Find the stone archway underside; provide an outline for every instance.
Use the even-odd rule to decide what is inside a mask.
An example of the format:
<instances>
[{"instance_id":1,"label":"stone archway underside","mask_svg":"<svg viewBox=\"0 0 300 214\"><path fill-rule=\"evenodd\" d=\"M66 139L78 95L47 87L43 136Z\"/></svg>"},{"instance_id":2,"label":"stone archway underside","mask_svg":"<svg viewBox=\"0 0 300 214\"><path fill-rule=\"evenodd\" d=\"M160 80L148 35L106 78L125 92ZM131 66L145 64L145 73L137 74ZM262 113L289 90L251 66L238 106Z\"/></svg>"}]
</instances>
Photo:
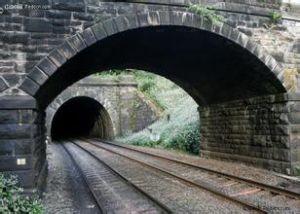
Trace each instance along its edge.
<instances>
[{"instance_id":1,"label":"stone archway underside","mask_svg":"<svg viewBox=\"0 0 300 214\"><path fill-rule=\"evenodd\" d=\"M185 12L167 12L163 11L129 16L121 16L96 25L70 38L63 44L52 52L38 64L28 76L20 88L37 99L41 107L48 105L65 87L96 71L114 68L138 68L157 73L174 81L187 90L199 104L204 105L238 99L287 92L282 82L283 80L281 68L273 57L243 34L225 24L212 24L204 18Z\"/></svg>"}]
</instances>

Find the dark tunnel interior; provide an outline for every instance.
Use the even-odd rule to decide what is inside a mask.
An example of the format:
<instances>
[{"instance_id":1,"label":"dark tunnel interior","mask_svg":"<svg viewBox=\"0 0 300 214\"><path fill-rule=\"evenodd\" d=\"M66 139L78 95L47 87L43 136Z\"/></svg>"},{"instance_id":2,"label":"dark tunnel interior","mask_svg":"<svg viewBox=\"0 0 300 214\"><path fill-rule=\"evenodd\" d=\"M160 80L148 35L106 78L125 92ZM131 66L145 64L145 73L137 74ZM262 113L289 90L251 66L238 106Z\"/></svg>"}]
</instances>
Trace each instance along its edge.
<instances>
[{"instance_id":1,"label":"dark tunnel interior","mask_svg":"<svg viewBox=\"0 0 300 214\"><path fill-rule=\"evenodd\" d=\"M66 139L84 137L95 137L103 139L111 139L113 136L113 128L111 120L108 113L104 107L100 103L93 99L88 97L77 97L71 99L66 102L59 108L54 116L51 127L51 134L52 140L56 141Z\"/></svg>"}]
</instances>

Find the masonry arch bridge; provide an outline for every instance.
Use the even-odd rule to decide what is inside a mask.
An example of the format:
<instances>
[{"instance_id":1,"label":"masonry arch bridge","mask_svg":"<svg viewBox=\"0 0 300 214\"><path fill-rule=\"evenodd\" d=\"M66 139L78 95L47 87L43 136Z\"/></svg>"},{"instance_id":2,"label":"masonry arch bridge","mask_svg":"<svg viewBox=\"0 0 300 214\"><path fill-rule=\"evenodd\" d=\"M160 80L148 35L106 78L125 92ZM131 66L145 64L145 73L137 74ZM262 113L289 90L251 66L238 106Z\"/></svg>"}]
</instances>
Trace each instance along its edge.
<instances>
[{"instance_id":1,"label":"masonry arch bridge","mask_svg":"<svg viewBox=\"0 0 300 214\"><path fill-rule=\"evenodd\" d=\"M26 125L16 129L16 133L28 139L28 146L35 147L34 152L26 156L28 161L25 166L15 166L15 157L10 157L10 163L9 168L23 174L23 185L29 187L35 186L46 159L43 142L45 134L44 125L44 110L62 91L75 82L99 70L120 69L134 68L144 70L158 74L171 80L187 91L200 106L199 111L201 119L201 149L202 155L212 157L223 158L251 163L281 172L294 172L296 165L300 161L298 155L293 151L298 151L297 137L294 133L298 131L297 121L291 113L300 110L297 94L293 93L294 86L286 83L285 70L280 63L262 47L241 32L226 24L213 24L205 18L190 13L174 6L173 10L159 9L152 11L142 11L121 15L99 22L68 38L54 49L35 65L22 83L17 89L27 96L19 97L6 97L2 99L1 104L3 110L6 104L13 114L22 114L25 118L22 122ZM25 119L29 114L30 120ZM30 135L24 134L28 130Z\"/></svg>"}]
</instances>

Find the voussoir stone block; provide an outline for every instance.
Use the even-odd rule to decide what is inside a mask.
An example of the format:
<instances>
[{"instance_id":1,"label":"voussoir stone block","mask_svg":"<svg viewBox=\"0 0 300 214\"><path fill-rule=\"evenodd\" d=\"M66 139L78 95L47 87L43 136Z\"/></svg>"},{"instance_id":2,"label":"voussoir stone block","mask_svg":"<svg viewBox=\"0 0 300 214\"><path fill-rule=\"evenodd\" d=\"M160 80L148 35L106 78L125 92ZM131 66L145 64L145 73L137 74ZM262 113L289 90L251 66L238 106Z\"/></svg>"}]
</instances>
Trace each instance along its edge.
<instances>
[{"instance_id":1,"label":"voussoir stone block","mask_svg":"<svg viewBox=\"0 0 300 214\"><path fill-rule=\"evenodd\" d=\"M82 33L82 37L87 46L89 46L95 43L97 40L94 34L92 29L90 28L85 29Z\"/></svg>"},{"instance_id":2,"label":"voussoir stone block","mask_svg":"<svg viewBox=\"0 0 300 214\"><path fill-rule=\"evenodd\" d=\"M53 50L49 55L48 58L58 67L62 66L66 61L67 60L65 56L57 49Z\"/></svg>"},{"instance_id":3,"label":"voussoir stone block","mask_svg":"<svg viewBox=\"0 0 300 214\"><path fill-rule=\"evenodd\" d=\"M33 67L35 68L32 70L28 76L29 78L33 80L40 85L41 85L48 79L48 75L47 75L41 70L37 67Z\"/></svg>"},{"instance_id":4,"label":"voussoir stone block","mask_svg":"<svg viewBox=\"0 0 300 214\"><path fill-rule=\"evenodd\" d=\"M169 25L171 23L170 18L170 12L168 11L159 11L160 23L162 25Z\"/></svg>"},{"instance_id":5,"label":"voussoir stone block","mask_svg":"<svg viewBox=\"0 0 300 214\"><path fill-rule=\"evenodd\" d=\"M37 65L39 69L45 73L49 76L50 76L56 71L58 67L48 58L43 58L45 59L41 59L43 60Z\"/></svg>"},{"instance_id":6,"label":"voussoir stone block","mask_svg":"<svg viewBox=\"0 0 300 214\"><path fill-rule=\"evenodd\" d=\"M75 49L76 48L73 48L67 41L63 43L57 50L67 59L69 59L73 57L77 52Z\"/></svg>"},{"instance_id":7,"label":"voussoir stone block","mask_svg":"<svg viewBox=\"0 0 300 214\"><path fill-rule=\"evenodd\" d=\"M69 38L68 41L75 49L79 52L85 48L87 47L87 46L84 41L78 33L77 35L75 35Z\"/></svg>"},{"instance_id":8,"label":"voussoir stone block","mask_svg":"<svg viewBox=\"0 0 300 214\"><path fill-rule=\"evenodd\" d=\"M2 77L0 77L0 92L2 92L9 88L8 84L6 83Z\"/></svg>"},{"instance_id":9,"label":"voussoir stone block","mask_svg":"<svg viewBox=\"0 0 300 214\"><path fill-rule=\"evenodd\" d=\"M171 11L170 14L170 21L171 25L179 26L183 25L183 13L181 12L175 11Z\"/></svg>"},{"instance_id":10,"label":"voussoir stone block","mask_svg":"<svg viewBox=\"0 0 300 214\"><path fill-rule=\"evenodd\" d=\"M29 94L29 95L34 96L38 90L40 86L35 82L31 79L27 77L26 78L20 87L20 89L24 91Z\"/></svg>"},{"instance_id":11,"label":"voussoir stone block","mask_svg":"<svg viewBox=\"0 0 300 214\"><path fill-rule=\"evenodd\" d=\"M123 16L120 16L114 19L113 20L118 30L118 32L122 32L127 30L131 28L129 27L131 27L129 22L127 18Z\"/></svg>"},{"instance_id":12,"label":"voussoir stone block","mask_svg":"<svg viewBox=\"0 0 300 214\"><path fill-rule=\"evenodd\" d=\"M104 29L102 24L98 24L91 27L91 29L92 29L95 36L97 40L98 41L99 41L107 37L107 35Z\"/></svg>"},{"instance_id":13,"label":"voussoir stone block","mask_svg":"<svg viewBox=\"0 0 300 214\"><path fill-rule=\"evenodd\" d=\"M112 20L108 20L107 22L106 20L103 24L103 28L108 36L115 34L118 32L118 29L116 25Z\"/></svg>"}]
</instances>

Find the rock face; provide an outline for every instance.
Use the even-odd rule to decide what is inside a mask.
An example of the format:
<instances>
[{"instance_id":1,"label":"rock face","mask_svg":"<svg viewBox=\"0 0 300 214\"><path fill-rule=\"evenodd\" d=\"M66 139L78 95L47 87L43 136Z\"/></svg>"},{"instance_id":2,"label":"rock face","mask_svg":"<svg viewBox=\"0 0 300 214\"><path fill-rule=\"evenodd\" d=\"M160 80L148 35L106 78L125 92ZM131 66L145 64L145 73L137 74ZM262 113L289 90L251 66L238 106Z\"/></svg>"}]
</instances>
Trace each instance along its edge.
<instances>
[{"instance_id":1,"label":"rock face","mask_svg":"<svg viewBox=\"0 0 300 214\"><path fill-rule=\"evenodd\" d=\"M0 170L6 173L14 173L19 175L23 186L29 189L36 187L46 168L45 141L45 110L63 90L77 81L97 71L118 68L135 68L147 70L169 78L182 87L196 100L200 107L200 116L203 117L201 128L203 133L202 150L206 156L223 158L251 163L285 173L296 173L300 162L298 108L299 100L300 30L299 5L294 1L255 0L251 1L234 0L230 1L209 0L205 1L165 0L151 0L138 3L131 1L106 2L98 0L55 0L23 1L5 0L0 3L0 154ZM215 8L216 12L225 17L225 24L213 24L203 17L187 12L187 6L194 3L201 3ZM282 14L282 20L278 25L270 16L276 12Z\"/></svg>"}]
</instances>

